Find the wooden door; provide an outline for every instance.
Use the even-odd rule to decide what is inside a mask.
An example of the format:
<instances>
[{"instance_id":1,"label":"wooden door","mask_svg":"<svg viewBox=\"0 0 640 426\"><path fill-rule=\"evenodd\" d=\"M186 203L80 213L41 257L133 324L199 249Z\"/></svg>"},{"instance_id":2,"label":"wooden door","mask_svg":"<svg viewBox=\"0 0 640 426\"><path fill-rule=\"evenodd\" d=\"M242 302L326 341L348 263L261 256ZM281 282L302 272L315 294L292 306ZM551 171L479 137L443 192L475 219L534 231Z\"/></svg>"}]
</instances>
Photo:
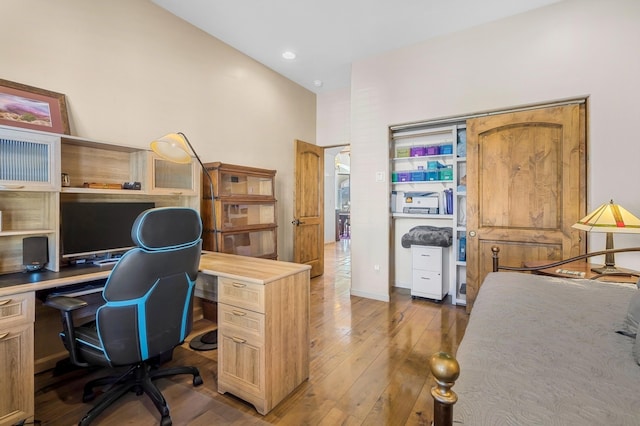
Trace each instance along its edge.
<instances>
[{"instance_id":1,"label":"wooden door","mask_svg":"<svg viewBox=\"0 0 640 426\"><path fill-rule=\"evenodd\" d=\"M293 242L294 262L311 265L311 277L322 275L324 270L324 148L296 139L295 144L295 168L294 173L295 177L294 194L294 237Z\"/></svg>"},{"instance_id":2,"label":"wooden door","mask_svg":"<svg viewBox=\"0 0 640 426\"><path fill-rule=\"evenodd\" d=\"M491 246L500 247L500 262L504 265L520 266L524 260L555 260L585 253L586 242L580 240L580 232L570 227L586 213L586 184L585 123L584 105L573 104L490 116L472 119L467 122L467 295L467 311L470 312L483 278L492 269Z\"/></svg>"}]
</instances>

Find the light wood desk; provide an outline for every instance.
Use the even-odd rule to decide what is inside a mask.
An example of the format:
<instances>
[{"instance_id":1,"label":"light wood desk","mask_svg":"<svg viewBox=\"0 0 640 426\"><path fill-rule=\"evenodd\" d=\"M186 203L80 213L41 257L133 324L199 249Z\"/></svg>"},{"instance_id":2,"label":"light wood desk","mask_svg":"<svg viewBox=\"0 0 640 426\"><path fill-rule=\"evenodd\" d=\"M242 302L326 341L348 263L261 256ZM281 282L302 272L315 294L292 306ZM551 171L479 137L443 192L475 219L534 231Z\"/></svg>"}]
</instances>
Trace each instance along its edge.
<instances>
[{"instance_id":1,"label":"light wood desk","mask_svg":"<svg viewBox=\"0 0 640 426\"><path fill-rule=\"evenodd\" d=\"M218 288L219 320L218 390L222 393L229 392L253 404L260 413L265 414L309 376L309 298L310 266L294 263L209 252L202 254L200 266L201 273L214 277ZM23 419L32 419L34 412L34 326L36 315L36 292L104 279L108 277L111 268L88 266L66 268L59 272L45 272L0 275L0 353L5 354L0 361L0 426L13 424ZM50 325L57 335L61 328L59 313L55 312L55 325ZM256 377L255 383L247 382L247 377ZM241 363L231 357L242 357Z\"/></svg>"}]
</instances>

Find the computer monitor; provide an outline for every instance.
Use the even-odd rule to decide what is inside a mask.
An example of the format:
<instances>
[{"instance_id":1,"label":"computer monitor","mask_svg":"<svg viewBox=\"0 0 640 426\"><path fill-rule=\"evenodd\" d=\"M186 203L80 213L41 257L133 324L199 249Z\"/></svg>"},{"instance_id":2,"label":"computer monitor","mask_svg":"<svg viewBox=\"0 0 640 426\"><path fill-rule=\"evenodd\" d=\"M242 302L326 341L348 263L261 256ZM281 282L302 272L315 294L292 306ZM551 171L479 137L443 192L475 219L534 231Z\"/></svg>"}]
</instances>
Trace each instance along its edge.
<instances>
[{"instance_id":1,"label":"computer monitor","mask_svg":"<svg viewBox=\"0 0 640 426\"><path fill-rule=\"evenodd\" d=\"M64 259L93 259L101 257L111 257L111 255L124 252L134 246L131 236L132 225L139 214L147 209L154 208L155 204L151 202L63 202L61 206L61 254Z\"/></svg>"}]
</instances>

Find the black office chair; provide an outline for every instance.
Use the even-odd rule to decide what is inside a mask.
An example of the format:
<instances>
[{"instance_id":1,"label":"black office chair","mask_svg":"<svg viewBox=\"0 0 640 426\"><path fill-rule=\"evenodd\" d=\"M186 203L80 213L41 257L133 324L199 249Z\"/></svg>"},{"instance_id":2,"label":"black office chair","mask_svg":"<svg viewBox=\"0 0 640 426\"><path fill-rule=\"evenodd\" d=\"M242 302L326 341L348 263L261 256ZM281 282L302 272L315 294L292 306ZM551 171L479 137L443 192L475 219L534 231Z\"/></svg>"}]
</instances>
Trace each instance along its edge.
<instances>
[{"instance_id":1,"label":"black office chair","mask_svg":"<svg viewBox=\"0 0 640 426\"><path fill-rule=\"evenodd\" d=\"M64 296L49 297L44 304L61 310L63 325L62 340L70 355L71 362L78 366L129 367L128 371L118 377L107 377L94 380L85 385L83 402L94 399L94 387L112 385L78 424L87 425L116 400L131 390L140 395L144 392L150 397L162 416L161 425L171 425L170 413L166 401L152 380L178 374L193 374L193 386L204 383L196 367L157 368L157 361L183 342L191 330L194 287L200 261L202 223L197 211L187 208L156 208L140 213L131 230L132 238L137 247L127 251L113 268L103 290L104 304L97 309L95 321L75 327L72 318L73 311L86 305L84 301Z\"/></svg>"}]
</instances>

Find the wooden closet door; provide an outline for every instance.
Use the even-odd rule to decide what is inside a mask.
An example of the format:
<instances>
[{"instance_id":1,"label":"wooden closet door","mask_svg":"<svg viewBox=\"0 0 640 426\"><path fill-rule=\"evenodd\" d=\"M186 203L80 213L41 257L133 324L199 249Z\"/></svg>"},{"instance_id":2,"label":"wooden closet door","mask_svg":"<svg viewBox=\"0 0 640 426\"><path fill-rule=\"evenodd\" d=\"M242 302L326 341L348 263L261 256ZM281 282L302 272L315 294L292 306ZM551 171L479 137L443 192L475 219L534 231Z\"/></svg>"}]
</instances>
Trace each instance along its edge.
<instances>
[{"instance_id":1,"label":"wooden closet door","mask_svg":"<svg viewBox=\"0 0 640 426\"><path fill-rule=\"evenodd\" d=\"M492 246L500 247L500 261L502 265L521 266L522 262L532 260L556 260L584 253L587 243L580 240L580 232L570 227L586 213L586 187L585 122L584 105L573 104L490 116L472 119L467 122L467 309L470 313L483 278L492 268Z\"/></svg>"}]
</instances>

